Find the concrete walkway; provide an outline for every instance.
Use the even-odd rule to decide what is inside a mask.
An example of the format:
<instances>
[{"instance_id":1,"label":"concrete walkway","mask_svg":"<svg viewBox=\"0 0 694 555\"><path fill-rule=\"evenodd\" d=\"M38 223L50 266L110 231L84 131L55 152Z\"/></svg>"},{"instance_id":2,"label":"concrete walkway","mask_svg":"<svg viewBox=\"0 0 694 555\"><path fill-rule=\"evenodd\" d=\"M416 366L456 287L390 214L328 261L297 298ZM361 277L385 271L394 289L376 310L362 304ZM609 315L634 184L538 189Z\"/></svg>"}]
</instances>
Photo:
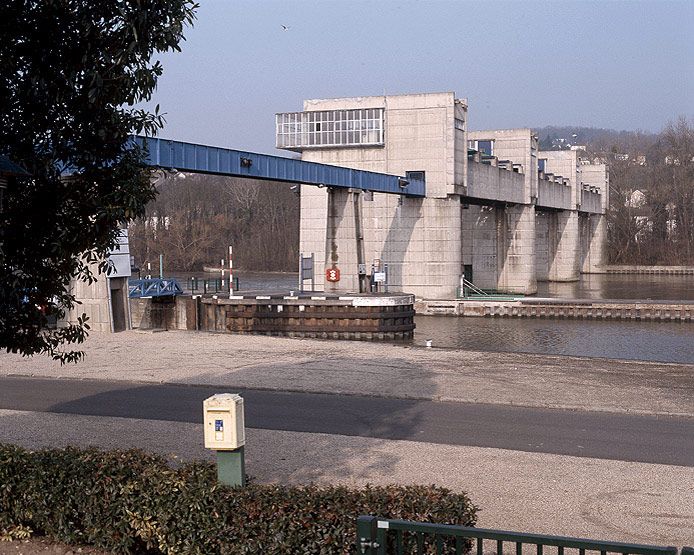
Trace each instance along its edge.
<instances>
[{"instance_id":1,"label":"concrete walkway","mask_svg":"<svg viewBox=\"0 0 694 555\"><path fill-rule=\"evenodd\" d=\"M0 375L32 375L220 385L228 390L238 387L361 394L408 398L441 399L582 410L694 416L694 366L513 354L502 354L408 348L400 346L178 332L156 333L129 332L113 335L94 334L86 344L87 360L76 366L62 366L42 358L25 359L12 355L0 354ZM645 543L694 544L694 468L585 458L488 448L298 432L249 429L247 443L248 471L262 481L373 483L434 483L467 492L481 508L479 526ZM106 448L135 446L187 459L211 456L202 449L201 431L197 424L4 410L0 412L0 440L32 447L55 445L95 445Z\"/></svg>"}]
</instances>

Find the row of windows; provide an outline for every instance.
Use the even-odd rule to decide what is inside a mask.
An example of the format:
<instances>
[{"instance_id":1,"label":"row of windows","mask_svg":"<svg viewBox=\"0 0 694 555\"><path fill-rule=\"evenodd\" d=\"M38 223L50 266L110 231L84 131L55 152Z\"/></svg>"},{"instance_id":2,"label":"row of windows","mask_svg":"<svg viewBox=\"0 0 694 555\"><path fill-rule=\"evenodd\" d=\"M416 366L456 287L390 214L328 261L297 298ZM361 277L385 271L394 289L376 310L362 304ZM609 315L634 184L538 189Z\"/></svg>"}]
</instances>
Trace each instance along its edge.
<instances>
[{"instance_id":1,"label":"row of windows","mask_svg":"<svg viewBox=\"0 0 694 555\"><path fill-rule=\"evenodd\" d=\"M384 143L382 131L368 131L364 132L354 131L326 131L324 132L311 132L292 134L278 135L276 143L277 148L321 147L340 146L358 146L383 145Z\"/></svg>"},{"instance_id":2,"label":"row of windows","mask_svg":"<svg viewBox=\"0 0 694 555\"><path fill-rule=\"evenodd\" d=\"M281 113L277 114L277 119L278 123L285 123L302 121L303 122L351 121L367 119L382 120L384 110L380 108L376 109L362 109L340 110L316 111Z\"/></svg>"},{"instance_id":3,"label":"row of windows","mask_svg":"<svg viewBox=\"0 0 694 555\"><path fill-rule=\"evenodd\" d=\"M383 109L357 109L355 110L337 110L310 112L281 113L276 115L276 144L278 148L296 148L359 145L384 145L383 124Z\"/></svg>"},{"instance_id":4,"label":"row of windows","mask_svg":"<svg viewBox=\"0 0 694 555\"><path fill-rule=\"evenodd\" d=\"M338 121L281 123L277 125L277 130L278 134L284 134L308 132L371 130L380 130L382 123L378 120L370 120L352 121Z\"/></svg>"}]
</instances>

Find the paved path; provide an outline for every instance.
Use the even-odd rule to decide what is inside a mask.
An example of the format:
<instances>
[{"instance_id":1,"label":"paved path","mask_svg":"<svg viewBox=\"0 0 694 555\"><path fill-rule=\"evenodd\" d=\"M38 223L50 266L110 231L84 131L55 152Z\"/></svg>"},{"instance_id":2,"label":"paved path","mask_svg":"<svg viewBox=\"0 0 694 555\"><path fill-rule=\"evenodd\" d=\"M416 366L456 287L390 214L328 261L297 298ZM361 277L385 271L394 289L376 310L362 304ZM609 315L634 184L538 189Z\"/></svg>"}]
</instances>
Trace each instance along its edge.
<instances>
[{"instance_id":1,"label":"paved path","mask_svg":"<svg viewBox=\"0 0 694 555\"><path fill-rule=\"evenodd\" d=\"M247 426L253 428L346 435L395 440L425 441L431 443L488 447L628 461L694 466L694 418L635 415L504 406L488 404L457 403L342 395L240 390L245 400ZM197 423L202 423L202 400L221 390L217 387L60 379L0 377L0 408L17 410Z\"/></svg>"}]
</instances>

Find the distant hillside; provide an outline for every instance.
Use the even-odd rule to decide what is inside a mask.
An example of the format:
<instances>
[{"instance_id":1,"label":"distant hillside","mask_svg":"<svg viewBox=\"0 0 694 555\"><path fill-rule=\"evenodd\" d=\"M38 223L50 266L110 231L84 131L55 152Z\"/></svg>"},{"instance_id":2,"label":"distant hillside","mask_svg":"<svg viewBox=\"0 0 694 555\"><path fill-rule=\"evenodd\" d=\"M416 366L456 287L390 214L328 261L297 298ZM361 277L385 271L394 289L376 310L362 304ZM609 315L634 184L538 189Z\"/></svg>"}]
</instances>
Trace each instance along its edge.
<instances>
[{"instance_id":1,"label":"distant hillside","mask_svg":"<svg viewBox=\"0 0 694 555\"><path fill-rule=\"evenodd\" d=\"M548 126L535 129L539 138L541 150L555 150L568 149L574 145L585 145L590 152L625 152L629 153L637 151L643 152L649 145L653 144L656 135L640 131L619 131L611 129L586 127L556 126Z\"/></svg>"}]
</instances>

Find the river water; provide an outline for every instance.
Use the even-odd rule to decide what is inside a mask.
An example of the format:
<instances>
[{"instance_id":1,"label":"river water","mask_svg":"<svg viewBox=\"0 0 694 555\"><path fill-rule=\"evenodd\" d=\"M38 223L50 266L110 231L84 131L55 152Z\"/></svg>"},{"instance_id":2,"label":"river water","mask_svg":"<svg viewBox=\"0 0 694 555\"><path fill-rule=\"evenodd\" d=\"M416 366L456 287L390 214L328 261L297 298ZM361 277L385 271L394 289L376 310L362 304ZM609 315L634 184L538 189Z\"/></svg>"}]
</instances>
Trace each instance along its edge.
<instances>
[{"instance_id":1,"label":"river water","mask_svg":"<svg viewBox=\"0 0 694 555\"><path fill-rule=\"evenodd\" d=\"M694 363L694 323L545 319L493 318L459 318L447 316L416 316L417 327L412 344L423 346L430 339L435 348L467 349L480 351L519 352L671 362ZM641 275L627 274L597 274L582 276L580 281L572 283L538 283L538 296L592 299L615 299L694 300L694 276ZM240 291L288 291L297 288L297 273L238 272ZM176 273L182 285L194 274ZM211 277L211 274L197 273L197 278Z\"/></svg>"}]
</instances>

